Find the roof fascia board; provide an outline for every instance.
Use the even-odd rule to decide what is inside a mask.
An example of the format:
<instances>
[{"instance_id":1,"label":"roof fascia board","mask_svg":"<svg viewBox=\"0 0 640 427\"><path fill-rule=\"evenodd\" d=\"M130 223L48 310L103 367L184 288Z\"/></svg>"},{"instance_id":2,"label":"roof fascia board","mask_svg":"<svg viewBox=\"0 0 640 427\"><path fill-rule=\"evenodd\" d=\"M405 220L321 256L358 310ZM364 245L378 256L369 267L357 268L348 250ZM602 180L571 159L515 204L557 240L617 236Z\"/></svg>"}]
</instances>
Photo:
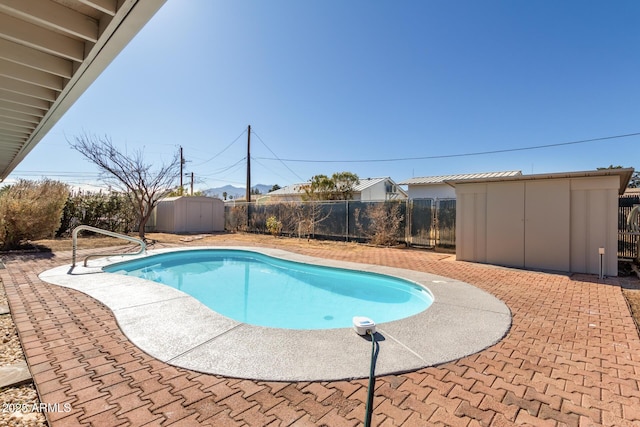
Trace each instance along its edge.
<instances>
[{"instance_id":1,"label":"roof fascia board","mask_svg":"<svg viewBox=\"0 0 640 427\"><path fill-rule=\"evenodd\" d=\"M144 26L167 0L160 0L147 1L141 0L129 0L123 4L109 24L69 82L21 150L14 158L0 176L0 180L4 180L68 110L132 39Z\"/></svg>"}]
</instances>

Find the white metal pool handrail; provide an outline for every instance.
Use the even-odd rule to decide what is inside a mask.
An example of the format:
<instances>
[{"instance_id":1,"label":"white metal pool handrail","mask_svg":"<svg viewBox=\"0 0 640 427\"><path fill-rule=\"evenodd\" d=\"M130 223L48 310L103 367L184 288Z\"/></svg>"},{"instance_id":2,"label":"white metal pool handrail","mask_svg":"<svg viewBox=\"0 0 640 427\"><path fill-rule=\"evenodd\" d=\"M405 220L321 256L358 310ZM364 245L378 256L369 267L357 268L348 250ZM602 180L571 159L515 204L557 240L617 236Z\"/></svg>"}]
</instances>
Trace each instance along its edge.
<instances>
[{"instance_id":1,"label":"white metal pool handrail","mask_svg":"<svg viewBox=\"0 0 640 427\"><path fill-rule=\"evenodd\" d=\"M75 267L76 263L77 241L77 236L79 231L85 230L94 232L140 244L140 250L135 253L116 253L98 254L88 255L84 260L84 266L87 267L87 261L91 258L118 255L138 255L146 252L146 245L144 241L140 239L117 233L91 226L85 225L81 225L76 227L75 227L72 233L72 267Z\"/></svg>"}]
</instances>

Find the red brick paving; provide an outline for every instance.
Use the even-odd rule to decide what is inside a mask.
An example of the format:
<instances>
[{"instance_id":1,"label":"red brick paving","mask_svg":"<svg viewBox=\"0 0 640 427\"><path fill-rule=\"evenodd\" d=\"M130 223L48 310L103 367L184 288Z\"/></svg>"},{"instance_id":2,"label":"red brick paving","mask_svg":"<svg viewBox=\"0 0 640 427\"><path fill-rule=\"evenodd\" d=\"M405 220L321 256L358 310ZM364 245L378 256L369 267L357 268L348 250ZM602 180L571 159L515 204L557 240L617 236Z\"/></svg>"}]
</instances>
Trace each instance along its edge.
<instances>
[{"instance_id":1,"label":"red brick paving","mask_svg":"<svg viewBox=\"0 0 640 427\"><path fill-rule=\"evenodd\" d=\"M282 247L314 256L393 266L435 273L465 281L488 291L505 302L513 313L513 327L504 339L488 349L456 361L410 373L380 377L376 381L373 422L375 426L501 426L520 425L543 426L640 426L640 339L623 296L619 277L600 280L590 275L563 275L510 269L453 261L446 255L424 251L374 248L335 244L298 248ZM202 374L168 365L146 355L125 338L107 307L79 292L45 283L36 278L39 272L69 262L69 253L5 257L6 269L0 271L12 312L42 403L69 403L72 410L46 413L50 426L185 425L297 427L304 426L356 427L364 421L367 380L287 383L252 381Z\"/></svg>"}]
</instances>

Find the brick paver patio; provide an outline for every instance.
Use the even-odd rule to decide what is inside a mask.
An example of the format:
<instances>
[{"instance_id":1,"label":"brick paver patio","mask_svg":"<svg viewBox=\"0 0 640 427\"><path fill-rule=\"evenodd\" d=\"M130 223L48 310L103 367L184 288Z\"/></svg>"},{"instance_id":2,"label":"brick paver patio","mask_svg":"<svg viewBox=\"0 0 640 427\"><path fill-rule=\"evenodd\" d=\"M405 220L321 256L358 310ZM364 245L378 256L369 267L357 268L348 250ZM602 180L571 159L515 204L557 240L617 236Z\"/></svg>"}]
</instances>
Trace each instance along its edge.
<instances>
[{"instance_id":1,"label":"brick paver patio","mask_svg":"<svg viewBox=\"0 0 640 427\"><path fill-rule=\"evenodd\" d=\"M380 377L376 381L373 420L375 426L497 426L520 425L545 426L640 426L640 339L620 288L621 278L598 280L597 276L549 274L453 261L451 256L425 251L375 248L338 244L282 248L314 256L421 270L466 281L502 299L513 312L513 327L501 342L479 353L449 363L404 374ZM50 426L92 425L96 426L191 425L236 426L357 426L363 423L368 380L325 382L276 383L233 379L176 368L154 359L139 350L121 333L109 309L80 292L44 283L36 277L41 271L70 262L68 251L52 254L5 256L6 269L0 271L15 323L42 402L59 405L60 411L46 413ZM269 246L280 245L275 238Z\"/></svg>"}]
</instances>

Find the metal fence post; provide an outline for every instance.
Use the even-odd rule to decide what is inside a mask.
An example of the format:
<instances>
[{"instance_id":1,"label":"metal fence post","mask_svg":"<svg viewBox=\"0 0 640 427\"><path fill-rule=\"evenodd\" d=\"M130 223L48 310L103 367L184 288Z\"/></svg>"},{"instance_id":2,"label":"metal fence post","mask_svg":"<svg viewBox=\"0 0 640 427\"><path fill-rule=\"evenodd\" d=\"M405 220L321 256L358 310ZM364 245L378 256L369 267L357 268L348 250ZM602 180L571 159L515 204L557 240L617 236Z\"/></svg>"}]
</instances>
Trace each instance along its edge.
<instances>
[{"instance_id":1,"label":"metal fence post","mask_svg":"<svg viewBox=\"0 0 640 427\"><path fill-rule=\"evenodd\" d=\"M413 204L411 199L406 199L405 204L406 202L406 209L407 217L405 223L405 242L407 246L411 246L412 242L411 235L412 237L412 210Z\"/></svg>"},{"instance_id":2,"label":"metal fence post","mask_svg":"<svg viewBox=\"0 0 640 427\"><path fill-rule=\"evenodd\" d=\"M345 200L346 214L345 212L346 218L346 222L345 237L345 241L348 242L349 240L349 201L347 200Z\"/></svg>"}]
</instances>

